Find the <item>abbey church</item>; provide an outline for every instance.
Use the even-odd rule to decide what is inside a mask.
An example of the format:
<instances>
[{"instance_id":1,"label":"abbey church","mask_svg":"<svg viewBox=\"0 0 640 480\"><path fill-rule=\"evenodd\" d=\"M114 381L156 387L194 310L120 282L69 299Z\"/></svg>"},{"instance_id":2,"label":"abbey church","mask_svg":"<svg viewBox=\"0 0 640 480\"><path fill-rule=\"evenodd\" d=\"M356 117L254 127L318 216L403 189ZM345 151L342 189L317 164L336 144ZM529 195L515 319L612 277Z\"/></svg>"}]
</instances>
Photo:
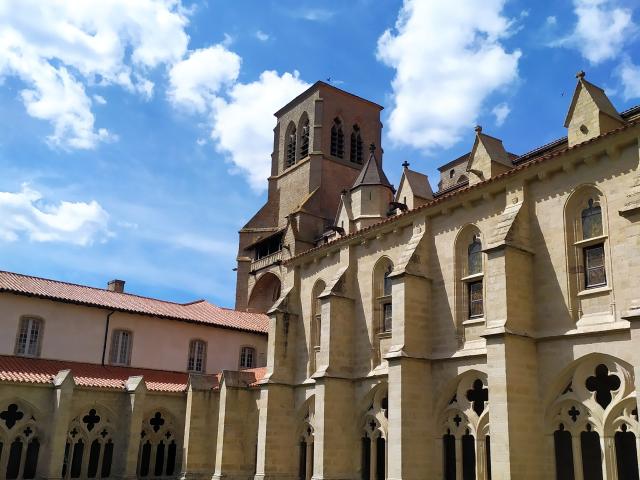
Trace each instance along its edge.
<instances>
[{"instance_id":1,"label":"abbey church","mask_svg":"<svg viewBox=\"0 0 640 480\"><path fill-rule=\"evenodd\" d=\"M479 126L469 132L469 152L456 159L442 159L439 179L429 179L404 161L399 185L391 185L383 164L381 106L320 81L277 111L267 201L239 232L235 310L223 309L202 300L181 304L128 294L121 279L102 289L0 271L0 479L116 478L266 480L490 480L639 480L640 429L636 392L640 385L640 106L619 113L602 89L588 81L581 71L564 122L566 136L524 154L511 153L508 139L497 139Z\"/></svg>"}]
</instances>

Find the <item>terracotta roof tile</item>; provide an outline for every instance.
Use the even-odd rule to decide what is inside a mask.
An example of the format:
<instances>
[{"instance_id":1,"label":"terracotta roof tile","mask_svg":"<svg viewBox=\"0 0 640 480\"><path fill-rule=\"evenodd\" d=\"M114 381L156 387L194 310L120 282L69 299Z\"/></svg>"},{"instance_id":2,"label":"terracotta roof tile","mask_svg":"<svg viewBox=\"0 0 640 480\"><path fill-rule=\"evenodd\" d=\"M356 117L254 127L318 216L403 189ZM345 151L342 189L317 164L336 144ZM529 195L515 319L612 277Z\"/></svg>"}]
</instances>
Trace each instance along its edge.
<instances>
[{"instance_id":1,"label":"terracotta roof tile","mask_svg":"<svg viewBox=\"0 0 640 480\"><path fill-rule=\"evenodd\" d=\"M3 271L0 271L0 292L6 292L83 305L136 314L146 315L169 319L206 324L219 327L240 330L262 334L268 332L268 316L261 314L237 311L216 306L204 300L183 304L85 286Z\"/></svg>"},{"instance_id":2,"label":"terracotta roof tile","mask_svg":"<svg viewBox=\"0 0 640 480\"><path fill-rule=\"evenodd\" d=\"M50 384L59 371L70 369L77 386L116 389L124 389L126 380L132 376L143 376L148 390L163 392L180 392L185 391L188 379L188 373L106 365L75 362L11 356L0 356L0 381L26 383Z\"/></svg>"}]
</instances>

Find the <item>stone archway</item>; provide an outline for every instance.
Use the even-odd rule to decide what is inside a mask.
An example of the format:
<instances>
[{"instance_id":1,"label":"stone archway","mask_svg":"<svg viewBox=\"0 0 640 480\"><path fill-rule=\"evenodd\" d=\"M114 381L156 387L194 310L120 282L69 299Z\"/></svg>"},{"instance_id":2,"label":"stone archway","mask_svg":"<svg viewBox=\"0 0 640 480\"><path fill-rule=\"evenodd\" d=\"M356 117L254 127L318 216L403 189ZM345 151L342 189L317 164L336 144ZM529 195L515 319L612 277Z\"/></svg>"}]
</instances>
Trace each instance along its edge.
<instances>
[{"instance_id":1,"label":"stone archway","mask_svg":"<svg viewBox=\"0 0 640 480\"><path fill-rule=\"evenodd\" d=\"M281 283L279 277L272 273L268 272L258 278L250 294L247 310L256 313L266 313L279 297L281 289Z\"/></svg>"}]
</instances>

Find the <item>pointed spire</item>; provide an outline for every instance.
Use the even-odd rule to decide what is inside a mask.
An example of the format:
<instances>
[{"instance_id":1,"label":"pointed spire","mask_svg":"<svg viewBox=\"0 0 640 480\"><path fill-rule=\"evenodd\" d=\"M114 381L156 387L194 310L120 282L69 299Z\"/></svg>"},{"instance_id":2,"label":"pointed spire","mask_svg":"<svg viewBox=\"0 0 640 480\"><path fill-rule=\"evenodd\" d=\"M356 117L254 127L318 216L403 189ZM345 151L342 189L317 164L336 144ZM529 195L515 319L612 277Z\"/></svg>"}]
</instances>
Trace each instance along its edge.
<instances>
[{"instance_id":1,"label":"pointed spire","mask_svg":"<svg viewBox=\"0 0 640 480\"><path fill-rule=\"evenodd\" d=\"M376 146L372 143L369 148L370 152L369 158L362 169L351 189L354 189L363 185L381 185L389 188L393 190L393 188L376 158L375 154Z\"/></svg>"}]
</instances>

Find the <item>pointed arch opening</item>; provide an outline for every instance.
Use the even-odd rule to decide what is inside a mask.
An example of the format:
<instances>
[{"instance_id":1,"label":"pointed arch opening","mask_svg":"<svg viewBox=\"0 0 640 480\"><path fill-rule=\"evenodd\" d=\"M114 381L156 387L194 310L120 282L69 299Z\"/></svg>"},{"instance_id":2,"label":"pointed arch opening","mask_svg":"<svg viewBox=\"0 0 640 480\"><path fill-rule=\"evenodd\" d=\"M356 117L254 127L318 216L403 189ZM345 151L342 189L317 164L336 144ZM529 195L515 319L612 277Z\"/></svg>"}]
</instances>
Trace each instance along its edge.
<instances>
[{"instance_id":1,"label":"pointed arch opening","mask_svg":"<svg viewBox=\"0 0 640 480\"><path fill-rule=\"evenodd\" d=\"M351 162L359 165L363 164L363 142L361 133L360 128L357 124L353 124L352 131L350 141L350 160Z\"/></svg>"},{"instance_id":2,"label":"pointed arch opening","mask_svg":"<svg viewBox=\"0 0 640 480\"><path fill-rule=\"evenodd\" d=\"M337 116L333 121L331 128L331 136L330 151L331 155L340 158L344 158L344 134L343 130L342 121Z\"/></svg>"},{"instance_id":3,"label":"pointed arch opening","mask_svg":"<svg viewBox=\"0 0 640 480\"><path fill-rule=\"evenodd\" d=\"M310 124L308 116L305 111L300 120L298 129L299 135L299 146L298 159L300 160L304 158L309 155L310 137Z\"/></svg>"},{"instance_id":4,"label":"pointed arch opening","mask_svg":"<svg viewBox=\"0 0 640 480\"><path fill-rule=\"evenodd\" d=\"M248 303L248 310L252 312L261 313L266 313L276 301L279 298L281 290L281 283L279 277L271 272L267 272L258 278L253 288L252 288Z\"/></svg>"}]
</instances>

